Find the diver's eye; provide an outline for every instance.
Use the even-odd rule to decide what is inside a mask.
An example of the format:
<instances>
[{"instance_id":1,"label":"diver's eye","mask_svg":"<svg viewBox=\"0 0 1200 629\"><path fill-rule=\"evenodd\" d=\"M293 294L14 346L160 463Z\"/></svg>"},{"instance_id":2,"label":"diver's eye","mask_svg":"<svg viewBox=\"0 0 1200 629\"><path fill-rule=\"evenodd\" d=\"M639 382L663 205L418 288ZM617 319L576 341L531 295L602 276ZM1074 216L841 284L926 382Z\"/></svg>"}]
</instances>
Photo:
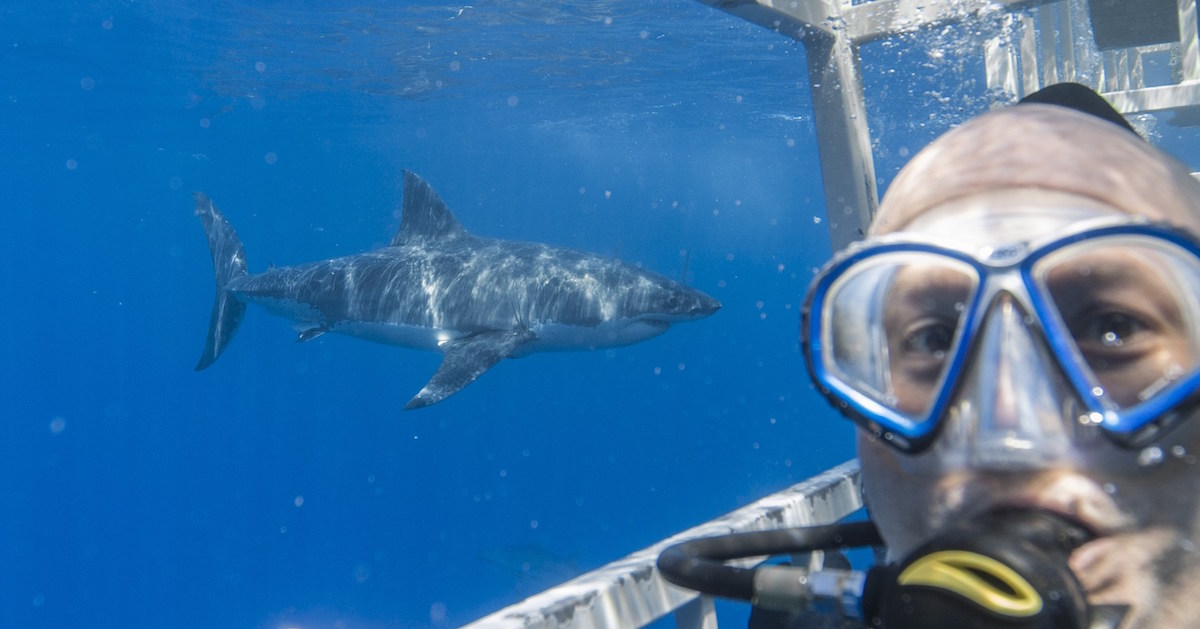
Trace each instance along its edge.
<instances>
[{"instance_id":1,"label":"diver's eye","mask_svg":"<svg viewBox=\"0 0 1200 629\"><path fill-rule=\"evenodd\" d=\"M1071 326L1071 333L1081 351L1086 355L1117 355L1137 340L1137 336L1149 330L1148 326L1139 319L1127 313L1116 311L1101 311L1082 318Z\"/></svg>"},{"instance_id":2,"label":"diver's eye","mask_svg":"<svg viewBox=\"0 0 1200 629\"><path fill-rule=\"evenodd\" d=\"M954 340L956 326L939 319L927 319L915 323L906 330L898 347L899 355L893 357L893 369L901 369L906 377L915 381L932 381L938 378Z\"/></svg>"},{"instance_id":3,"label":"diver's eye","mask_svg":"<svg viewBox=\"0 0 1200 629\"><path fill-rule=\"evenodd\" d=\"M906 353L913 353L931 356L937 358L944 358L945 353L949 350L953 340L955 328L942 322L934 321L930 322L923 322L906 333L900 348Z\"/></svg>"}]
</instances>

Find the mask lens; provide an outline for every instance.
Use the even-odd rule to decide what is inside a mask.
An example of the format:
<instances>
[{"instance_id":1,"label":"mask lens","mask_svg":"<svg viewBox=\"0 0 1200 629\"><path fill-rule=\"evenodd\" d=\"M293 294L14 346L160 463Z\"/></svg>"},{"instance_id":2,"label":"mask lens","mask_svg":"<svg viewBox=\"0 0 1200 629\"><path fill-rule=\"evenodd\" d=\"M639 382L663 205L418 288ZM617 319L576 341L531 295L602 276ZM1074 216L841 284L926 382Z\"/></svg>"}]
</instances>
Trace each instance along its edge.
<instances>
[{"instance_id":1,"label":"mask lens","mask_svg":"<svg viewBox=\"0 0 1200 629\"><path fill-rule=\"evenodd\" d=\"M856 394L899 415L905 423L918 424L927 421L960 344L968 307L978 291L978 274L971 265L941 255L910 251L875 254L848 267L830 286L824 298L821 317L822 363L827 370Z\"/></svg>"},{"instance_id":2,"label":"mask lens","mask_svg":"<svg viewBox=\"0 0 1200 629\"><path fill-rule=\"evenodd\" d=\"M1122 235L1087 240L1063 247L1040 259L1032 269L1035 286L1058 312L1059 338L1068 338L1076 374L1105 408L1129 417L1134 409L1146 409L1137 415L1157 415L1176 402L1182 383L1196 374L1200 356L1200 259L1188 249L1163 239L1138 235ZM1139 426L1122 426L1132 430Z\"/></svg>"}]
</instances>

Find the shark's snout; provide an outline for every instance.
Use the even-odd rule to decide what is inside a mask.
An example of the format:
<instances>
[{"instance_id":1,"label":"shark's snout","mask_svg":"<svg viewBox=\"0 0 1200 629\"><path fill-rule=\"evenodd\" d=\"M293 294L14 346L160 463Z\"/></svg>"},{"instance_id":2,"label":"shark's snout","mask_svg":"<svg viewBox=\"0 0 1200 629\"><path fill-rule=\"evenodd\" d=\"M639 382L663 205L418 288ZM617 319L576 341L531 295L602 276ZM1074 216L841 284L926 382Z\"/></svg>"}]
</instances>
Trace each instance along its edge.
<instances>
[{"instance_id":1,"label":"shark's snout","mask_svg":"<svg viewBox=\"0 0 1200 629\"><path fill-rule=\"evenodd\" d=\"M722 305L718 300L704 293L700 292L698 302L693 308L691 314L696 318L701 318L709 316L721 309Z\"/></svg>"},{"instance_id":2,"label":"shark's snout","mask_svg":"<svg viewBox=\"0 0 1200 629\"><path fill-rule=\"evenodd\" d=\"M691 288L685 288L684 291L675 294L668 298L665 305L658 312L665 320L676 321L684 321L700 319L711 315L720 309L722 305L719 301L705 293Z\"/></svg>"}]
</instances>

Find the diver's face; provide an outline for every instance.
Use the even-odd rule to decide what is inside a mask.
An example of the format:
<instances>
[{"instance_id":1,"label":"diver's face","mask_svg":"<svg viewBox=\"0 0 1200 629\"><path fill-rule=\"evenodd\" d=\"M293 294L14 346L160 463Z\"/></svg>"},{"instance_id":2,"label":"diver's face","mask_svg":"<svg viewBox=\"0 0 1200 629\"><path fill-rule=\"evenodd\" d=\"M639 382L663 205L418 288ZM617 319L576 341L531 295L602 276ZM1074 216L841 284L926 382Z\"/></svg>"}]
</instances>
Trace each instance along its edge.
<instances>
[{"instance_id":1,"label":"diver's face","mask_svg":"<svg viewBox=\"0 0 1200 629\"><path fill-rule=\"evenodd\" d=\"M894 556L904 557L946 524L1000 507L1045 509L1082 524L1099 536L1073 553L1070 564L1088 593L1090 604L1125 609L1122 626L1191 626L1200 615L1200 465L1194 462L1200 450L1200 418L1191 418L1168 432L1161 440L1142 450L1123 449L1100 437L1073 445L1074 455L1050 459L1035 466L946 466L935 460L947 454L936 446L918 455L905 455L860 430L858 444L868 505ZM1045 280L1067 326L1097 379L1120 406L1132 405L1178 364L1195 364L1198 351L1186 329L1191 323L1176 305L1175 288L1128 251L1097 250L1053 270ZM914 267L898 274L889 290L883 323L888 333L891 382L900 410L927 408L963 297L971 288L961 275L944 272L931 276ZM1083 198L1051 198L1040 207L1026 195L992 197L981 203L966 202L925 212L903 227L906 232L996 243L1050 237L1078 220L1121 214L1115 209ZM996 390L1019 396L1021 391L999 385ZM1175 222L1195 230L1186 216Z\"/></svg>"}]
</instances>

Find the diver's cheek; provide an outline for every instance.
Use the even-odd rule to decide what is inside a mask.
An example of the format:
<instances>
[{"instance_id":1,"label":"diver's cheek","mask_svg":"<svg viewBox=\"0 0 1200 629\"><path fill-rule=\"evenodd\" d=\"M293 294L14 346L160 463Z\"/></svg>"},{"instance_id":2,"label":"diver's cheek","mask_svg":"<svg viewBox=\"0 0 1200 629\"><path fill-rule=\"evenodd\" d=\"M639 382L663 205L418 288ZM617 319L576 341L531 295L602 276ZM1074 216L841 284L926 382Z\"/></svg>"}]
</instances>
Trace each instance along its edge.
<instances>
[{"instance_id":1,"label":"diver's cheek","mask_svg":"<svg viewBox=\"0 0 1200 629\"><path fill-rule=\"evenodd\" d=\"M896 458L902 456L861 430L858 434L858 452L861 465L864 491L867 506L883 537L891 554L895 557L905 556L925 541L934 526L933 520L938 501L936 491L938 479L917 477L905 471Z\"/></svg>"}]
</instances>

